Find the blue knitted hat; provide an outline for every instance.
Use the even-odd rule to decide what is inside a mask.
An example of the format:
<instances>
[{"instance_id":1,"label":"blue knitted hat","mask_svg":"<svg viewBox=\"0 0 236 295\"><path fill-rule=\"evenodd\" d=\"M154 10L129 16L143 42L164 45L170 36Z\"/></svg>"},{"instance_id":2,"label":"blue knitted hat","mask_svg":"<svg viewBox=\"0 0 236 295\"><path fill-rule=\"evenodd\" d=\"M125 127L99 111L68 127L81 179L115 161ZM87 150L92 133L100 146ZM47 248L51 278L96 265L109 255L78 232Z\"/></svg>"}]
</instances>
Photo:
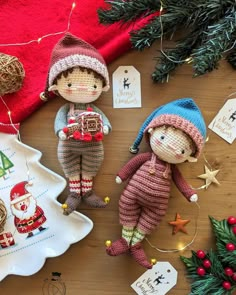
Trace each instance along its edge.
<instances>
[{"instance_id":1,"label":"blue knitted hat","mask_svg":"<svg viewBox=\"0 0 236 295\"><path fill-rule=\"evenodd\" d=\"M202 114L200 110L194 101L190 98L184 98L173 101L154 110L147 118L144 122L140 129L138 134L133 144L130 148L130 153L137 153L144 134L147 133L148 128L153 128L165 125L172 126L183 131L192 139L195 144L197 149L195 154L196 158L200 153L205 142L206 136L206 126Z\"/></svg>"}]
</instances>

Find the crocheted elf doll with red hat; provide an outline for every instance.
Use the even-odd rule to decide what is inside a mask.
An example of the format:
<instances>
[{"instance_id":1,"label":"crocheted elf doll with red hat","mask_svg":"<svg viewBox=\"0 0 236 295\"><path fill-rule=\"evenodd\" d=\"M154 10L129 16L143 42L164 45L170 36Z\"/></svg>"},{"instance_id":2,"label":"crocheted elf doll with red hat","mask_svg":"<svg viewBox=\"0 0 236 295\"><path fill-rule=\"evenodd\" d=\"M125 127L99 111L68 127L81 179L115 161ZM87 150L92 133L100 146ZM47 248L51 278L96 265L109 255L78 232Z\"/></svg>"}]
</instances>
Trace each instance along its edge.
<instances>
[{"instance_id":1,"label":"crocheted elf doll with red hat","mask_svg":"<svg viewBox=\"0 0 236 295\"><path fill-rule=\"evenodd\" d=\"M48 78L48 90L63 98L68 102L59 109L55 119L55 132L59 139L58 150L58 158L65 175L69 180L69 188L70 192L63 207L64 209L64 214L68 215L77 208L82 199L88 205L92 207L105 207L106 203L101 198L97 196L93 190L93 179L96 175L103 161L104 155L102 139L104 134L108 134L111 130L111 124L103 112L92 103L99 98L102 92L109 90L109 80L108 71L104 59L96 49L84 41L68 33L56 44L52 52Z\"/></svg>"},{"instance_id":2,"label":"crocheted elf doll with red hat","mask_svg":"<svg viewBox=\"0 0 236 295\"><path fill-rule=\"evenodd\" d=\"M119 210L120 222L122 226L122 237L113 243L107 243L106 251L109 255L114 256L129 252L139 264L147 268L152 267L147 258L141 244L144 237L157 227L167 210L171 184L171 178L179 190L189 202L196 202L198 198L197 194L187 183L182 176L176 165L187 161L191 162L196 161L204 145L206 134L206 127L201 112L193 100L189 98L185 98L171 102L158 108L145 120L133 145L129 150L133 153L137 153L139 145L144 134L151 148L151 152L148 152L137 155L128 162L119 172L116 178L116 183L121 183L129 178L129 181L122 194L119 201Z\"/></svg>"}]
</instances>

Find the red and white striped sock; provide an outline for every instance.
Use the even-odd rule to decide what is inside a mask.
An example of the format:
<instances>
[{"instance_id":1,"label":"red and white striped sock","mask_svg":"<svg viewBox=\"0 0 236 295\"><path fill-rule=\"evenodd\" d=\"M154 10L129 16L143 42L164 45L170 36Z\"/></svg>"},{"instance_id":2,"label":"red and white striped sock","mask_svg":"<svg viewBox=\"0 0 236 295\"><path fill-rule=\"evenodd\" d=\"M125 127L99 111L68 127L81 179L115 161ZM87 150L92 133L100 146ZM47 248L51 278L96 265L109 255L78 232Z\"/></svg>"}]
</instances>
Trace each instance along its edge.
<instances>
[{"instance_id":1,"label":"red and white striped sock","mask_svg":"<svg viewBox=\"0 0 236 295\"><path fill-rule=\"evenodd\" d=\"M80 179L69 179L69 190L70 192L74 192L78 194L79 196L81 193L81 183Z\"/></svg>"},{"instance_id":2,"label":"red and white striped sock","mask_svg":"<svg viewBox=\"0 0 236 295\"><path fill-rule=\"evenodd\" d=\"M86 194L87 192L92 190L93 182L92 178L87 178L83 177L82 180L82 195Z\"/></svg>"}]
</instances>

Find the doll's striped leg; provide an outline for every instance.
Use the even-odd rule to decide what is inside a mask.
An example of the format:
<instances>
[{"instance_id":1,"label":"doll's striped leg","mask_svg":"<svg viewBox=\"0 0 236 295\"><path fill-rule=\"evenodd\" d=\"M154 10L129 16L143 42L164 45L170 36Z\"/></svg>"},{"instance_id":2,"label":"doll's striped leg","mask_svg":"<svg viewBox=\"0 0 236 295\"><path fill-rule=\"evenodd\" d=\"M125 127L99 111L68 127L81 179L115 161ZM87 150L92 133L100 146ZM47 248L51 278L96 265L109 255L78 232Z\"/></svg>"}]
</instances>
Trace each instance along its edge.
<instances>
[{"instance_id":1,"label":"doll's striped leg","mask_svg":"<svg viewBox=\"0 0 236 295\"><path fill-rule=\"evenodd\" d=\"M139 264L146 268L152 268L152 265L148 260L144 250L142 247L141 243L144 238L145 238L146 234L148 234L159 224L164 213L164 211L155 208L151 208L143 207L140 216L136 229L134 231L133 236L131 242L130 253Z\"/></svg>"},{"instance_id":2,"label":"doll's striped leg","mask_svg":"<svg viewBox=\"0 0 236 295\"><path fill-rule=\"evenodd\" d=\"M85 203L91 207L96 208L102 208L106 207L107 203L102 200L99 196L97 196L93 190L93 179L96 175L103 161L104 155L102 142L96 142L92 144L87 142L87 146L85 146L83 151L82 152L82 198Z\"/></svg>"},{"instance_id":3,"label":"doll's striped leg","mask_svg":"<svg viewBox=\"0 0 236 295\"><path fill-rule=\"evenodd\" d=\"M135 195L131 193L126 189L121 196L119 203L119 208L120 222L123 226L122 231L122 237L116 241L111 243L113 244L106 249L106 250L108 254L112 256L116 256L124 253L128 251L130 247L130 243L133 236L133 232L136 225L138 221L141 208L139 206L136 202L136 200Z\"/></svg>"}]
</instances>

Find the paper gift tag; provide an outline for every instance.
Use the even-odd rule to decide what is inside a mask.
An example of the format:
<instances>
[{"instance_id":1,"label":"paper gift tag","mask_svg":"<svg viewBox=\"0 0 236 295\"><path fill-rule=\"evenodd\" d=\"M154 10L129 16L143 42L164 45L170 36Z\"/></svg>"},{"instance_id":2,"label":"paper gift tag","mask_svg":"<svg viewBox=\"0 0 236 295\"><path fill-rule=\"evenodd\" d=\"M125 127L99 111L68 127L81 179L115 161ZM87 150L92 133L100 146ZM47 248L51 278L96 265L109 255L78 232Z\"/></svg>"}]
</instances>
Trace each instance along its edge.
<instances>
[{"instance_id":1,"label":"paper gift tag","mask_svg":"<svg viewBox=\"0 0 236 295\"><path fill-rule=\"evenodd\" d=\"M236 98L232 99L229 99L224 105L209 125L208 127L217 134L229 143L232 143L236 137Z\"/></svg>"},{"instance_id":2,"label":"paper gift tag","mask_svg":"<svg viewBox=\"0 0 236 295\"><path fill-rule=\"evenodd\" d=\"M112 78L113 82L113 107L116 108L137 108L141 107L141 90L140 73L132 66L121 66L117 68L117 69L113 74Z\"/></svg>"},{"instance_id":3,"label":"paper gift tag","mask_svg":"<svg viewBox=\"0 0 236 295\"><path fill-rule=\"evenodd\" d=\"M177 272L169 262L159 262L153 266L152 269L147 270L144 274L135 281L131 286L135 291L138 295L154 294L163 295L165 294L176 285L177 279Z\"/></svg>"}]
</instances>

